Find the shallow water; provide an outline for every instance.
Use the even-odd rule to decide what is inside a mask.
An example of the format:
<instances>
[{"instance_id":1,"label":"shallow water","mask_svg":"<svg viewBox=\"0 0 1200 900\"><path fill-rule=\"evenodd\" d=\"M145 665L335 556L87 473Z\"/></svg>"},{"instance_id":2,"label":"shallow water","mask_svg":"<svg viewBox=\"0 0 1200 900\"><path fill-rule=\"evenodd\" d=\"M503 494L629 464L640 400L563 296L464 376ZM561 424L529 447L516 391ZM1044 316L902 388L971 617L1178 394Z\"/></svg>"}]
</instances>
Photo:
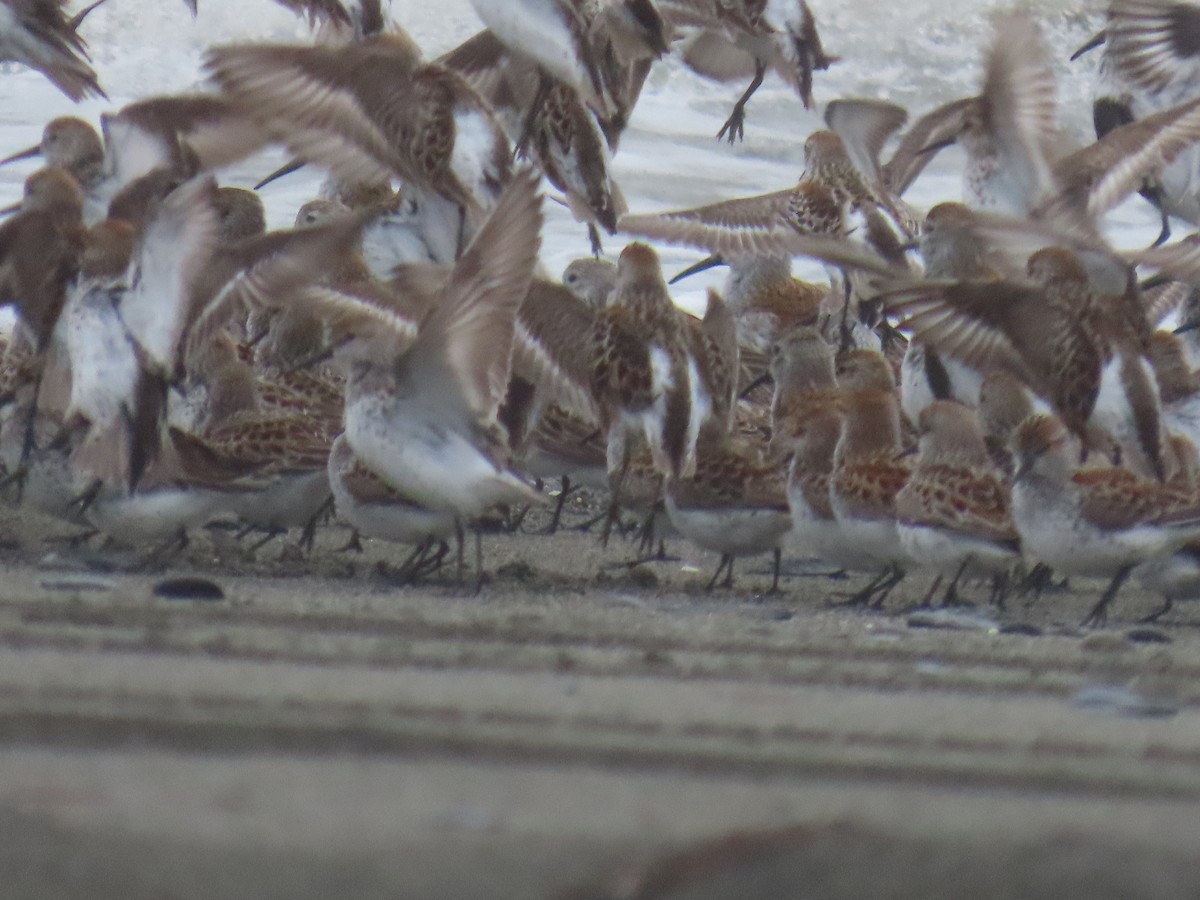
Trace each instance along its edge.
<instances>
[{"instance_id":1,"label":"shallow water","mask_svg":"<svg viewBox=\"0 0 1200 900\"><path fill-rule=\"evenodd\" d=\"M749 107L745 142L733 147L713 139L742 88L705 82L672 60L653 72L614 164L617 177L633 211L678 208L787 187L802 170L801 146L805 135L822 124L818 112L806 113L793 92L771 75ZM34 144L44 123L55 115L78 114L95 121L101 111L140 96L190 89L201 85L200 56L209 44L241 40L304 41L308 29L291 14L268 0L202 1L200 17L193 21L181 3L168 0L112 0L91 14L84 28L103 85L113 99L73 105L35 73L17 70L0 79L0 153ZM842 95L884 98L906 105L915 116L940 103L975 91L980 77L981 53L990 35L990 15L1013 4L988 0L954 3L926 0L887 4L866 0L811 0L827 50L843 60L815 78L815 95L820 105ZM1090 123L1090 89L1096 58L1069 65L1066 57L1099 25L1101 4L1054 1L1033 4L1060 62L1063 127L1082 139ZM467 0L393 0L392 13L432 55L444 52L480 27ZM542 257L549 272L557 274L570 259L587 251L585 232L561 206L549 202ZM945 152L906 196L918 209L958 196L962 156L954 150ZM263 194L273 226L289 225L296 209L316 191L317 174L298 174L268 187ZM1112 215L1112 231L1122 243L1135 244L1156 232L1155 217L1143 203L1131 202ZM226 183L249 186L283 160L278 152L253 158L222 174ZM0 204L17 198L22 180L36 166L28 163L0 168ZM690 280L676 298L691 309L701 304L705 285L721 280L719 272ZM697 259L696 251L663 247L664 266L671 272ZM614 253L622 241L610 238L605 249ZM800 265L800 272L819 275L819 267Z\"/></svg>"}]
</instances>

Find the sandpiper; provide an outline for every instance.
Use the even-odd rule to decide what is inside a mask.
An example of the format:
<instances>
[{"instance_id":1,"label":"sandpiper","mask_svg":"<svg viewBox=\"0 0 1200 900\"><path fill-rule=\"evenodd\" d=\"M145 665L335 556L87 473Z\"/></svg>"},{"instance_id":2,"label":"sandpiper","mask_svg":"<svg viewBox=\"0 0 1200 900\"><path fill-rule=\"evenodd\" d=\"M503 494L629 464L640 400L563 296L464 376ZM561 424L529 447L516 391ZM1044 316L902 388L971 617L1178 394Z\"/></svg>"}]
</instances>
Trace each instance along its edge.
<instances>
[{"instance_id":1,"label":"sandpiper","mask_svg":"<svg viewBox=\"0 0 1200 900\"><path fill-rule=\"evenodd\" d=\"M338 435L328 454L328 478L333 494L337 515L362 536L416 546L419 552L433 542L442 542L455 532L455 517L452 511L426 508L412 501L390 486L378 475L356 458L345 435ZM401 577L410 578L424 569L418 563L420 556L418 551L399 572Z\"/></svg>"},{"instance_id":2,"label":"sandpiper","mask_svg":"<svg viewBox=\"0 0 1200 900\"><path fill-rule=\"evenodd\" d=\"M10 155L0 165L40 155L51 165L70 171L86 193L85 219L90 225L108 216L110 202L123 190L154 171L164 170L177 174L181 181L201 170L218 169L258 149L265 143L260 131L224 98L198 94L154 97L130 103L117 112L101 115L101 134L87 122L75 117L59 117L46 124L39 144Z\"/></svg>"},{"instance_id":3,"label":"sandpiper","mask_svg":"<svg viewBox=\"0 0 1200 900\"><path fill-rule=\"evenodd\" d=\"M1176 496L1160 483L1138 479L1124 468L1077 469L1071 438L1063 423L1054 415L1033 415L1018 428L1013 441L1017 466L1013 490L1013 517L1026 553L1063 574L1111 578L1109 585L1082 624L1103 624L1107 608L1135 566L1171 553L1200 535L1200 511L1192 504L1180 510Z\"/></svg>"},{"instance_id":4,"label":"sandpiper","mask_svg":"<svg viewBox=\"0 0 1200 900\"><path fill-rule=\"evenodd\" d=\"M77 102L89 96L106 97L89 63L85 41L76 33L75 26L65 15L63 0L4 0L0 5L0 60L17 62L39 70L66 95Z\"/></svg>"},{"instance_id":5,"label":"sandpiper","mask_svg":"<svg viewBox=\"0 0 1200 900\"><path fill-rule=\"evenodd\" d=\"M841 395L837 385L833 349L815 328L801 327L784 332L772 345L769 368L774 384L771 412L772 452L781 459L790 446L792 440L816 408L836 404Z\"/></svg>"},{"instance_id":6,"label":"sandpiper","mask_svg":"<svg viewBox=\"0 0 1200 900\"><path fill-rule=\"evenodd\" d=\"M1031 256L1026 267L1033 284L1004 281L945 282L921 299L901 300L897 306L909 314L903 325L924 343L983 372L1001 367L1024 381L1062 416L1068 427L1090 447L1117 454L1154 476L1162 476L1159 404L1149 361L1144 357L1144 321L1139 325L1123 315L1119 302L1091 290L1087 272L1075 254L1062 248L1047 248ZM923 293L917 287L909 298Z\"/></svg>"},{"instance_id":7,"label":"sandpiper","mask_svg":"<svg viewBox=\"0 0 1200 900\"><path fill-rule=\"evenodd\" d=\"M840 355L837 370L838 383L842 390L843 419L829 484L831 506L852 560L851 567L859 571L881 572L880 576L852 599L855 604L872 600L879 605L903 578L911 562L901 543L897 529L896 498L912 473L911 460L902 457L900 412L891 366L881 354L867 350L852 350Z\"/></svg>"},{"instance_id":8,"label":"sandpiper","mask_svg":"<svg viewBox=\"0 0 1200 900\"><path fill-rule=\"evenodd\" d=\"M922 411L918 425L920 434L917 462L908 480L896 497L897 530L905 552L918 564L954 579L947 591L946 600L954 600L957 582L964 577L1005 576L1019 559L1019 537L1011 515L1011 492L1002 474L992 465L978 419L972 410L954 401L936 401Z\"/></svg>"},{"instance_id":9,"label":"sandpiper","mask_svg":"<svg viewBox=\"0 0 1200 900\"><path fill-rule=\"evenodd\" d=\"M346 386L345 434L356 456L391 486L424 507L452 513L460 524L474 520L495 505L541 501L539 495L506 467L507 446L496 416L508 385L516 313L528 290L540 238L541 215L535 177L526 172L515 179L456 267L411 347L400 356L356 358Z\"/></svg>"},{"instance_id":10,"label":"sandpiper","mask_svg":"<svg viewBox=\"0 0 1200 900\"><path fill-rule=\"evenodd\" d=\"M563 271L562 282L571 292L594 308L601 308L605 306L616 285L617 273L617 265L609 260L592 257L583 257L571 261Z\"/></svg>"},{"instance_id":11,"label":"sandpiper","mask_svg":"<svg viewBox=\"0 0 1200 900\"><path fill-rule=\"evenodd\" d=\"M45 348L63 305L66 289L76 273L84 246L83 211L83 194L77 182L64 171L47 167L26 178L22 202L15 207L19 212L0 226L0 304L15 306L19 318L29 330L39 351Z\"/></svg>"},{"instance_id":12,"label":"sandpiper","mask_svg":"<svg viewBox=\"0 0 1200 900\"><path fill-rule=\"evenodd\" d=\"M867 270L878 274L896 276L896 265L864 245L847 239L846 207L834 190L819 181L803 178L794 188L766 194L729 200L691 209L649 214L626 215L620 219L619 228L624 233L702 248L725 259L742 260L765 256L807 255L821 260L834 267L833 278L841 267Z\"/></svg>"},{"instance_id":13,"label":"sandpiper","mask_svg":"<svg viewBox=\"0 0 1200 900\"><path fill-rule=\"evenodd\" d=\"M735 557L773 552L775 566L770 592L778 591L783 541L792 528L786 489L786 474L778 464L753 447L732 440L701 447L695 475L668 479L665 490L665 507L672 524L686 537L704 549L721 554L720 563L709 584L711 590L722 572L727 572L723 587L733 587L733 566Z\"/></svg>"},{"instance_id":14,"label":"sandpiper","mask_svg":"<svg viewBox=\"0 0 1200 900\"><path fill-rule=\"evenodd\" d=\"M647 245L634 242L622 251L618 264L618 278L609 306L597 317L606 324L615 319L617 327L637 337L649 348L649 370L636 374L648 397L622 409L622 421L609 426L610 460L625 458L624 441L626 428L638 428L644 433L656 466L666 475L689 475L695 467L695 448L703 412L696 395L699 381L695 363L690 354L680 312L671 300L657 254ZM601 376L603 380L625 380L619 370ZM600 352L608 356L606 347Z\"/></svg>"},{"instance_id":15,"label":"sandpiper","mask_svg":"<svg viewBox=\"0 0 1200 900\"><path fill-rule=\"evenodd\" d=\"M99 484L109 496L131 492L157 451L159 424L166 411L166 385L175 378L179 341L193 314L192 293L202 268L208 264L217 239L216 215L212 204L216 184L202 176L175 188L150 214L141 235L127 222L110 218L90 229L77 280L62 314L65 345L71 365L71 394L64 424L70 429L76 419L88 423L88 434L71 459L75 468Z\"/></svg>"},{"instance_id":16,"label":"sandpiper","mask_svg":"<svg viewBox=\"0 0 1200 900\"><path fill-rule=\"evenodd\" d=\"M299 411L281 413L247 410L231 415L205 429L203 435L187 435L176 430L169 432L184 481L221 491L220 508L235 514L245 523L273 535L294 528L314 529L317 517L328 507L331 495L327 464L331 443L340 427L330 428L326 419Z\"/></svg>"},{"instance_id":17,"label":"sandpiper","mask_svg":"<svg viewBox=\"0 0 1200 900\"><path fill-rule=\"evenodd\" d=\"M611 173L611 154L616 145L614 118L599 118L570 83L542 76L535 60L512 52L494 33L485 30L438 60L461 74L491 105L519 152L530 158L565 197L566 202L576 219L587 223L594 253L600 250L598 227L613 234L618 217L626 211L624 199ZM588 32L588 46L596 45L598 33ZM618 114L623 123L628 117L631 107Z\"/></svg>"},{"instance_id":18,"label":"sandpiper","mask_svg":"<svg viewBox=\"0 0 1200 900\"><path fill-rule=\"evenodd\" d=\"M813 106L812 83L814 71L825 70L839 58L825 54L812 12L804 0L764 3L759 0L659 0L659 6L666 18L676 27L700 29L707 37L702 52L697 48L684 55L685 62L700 74L729 80L718 73L729 68L727 64L714 66L708 55L728 56L732 51L748 58L754 75L751 82L716 137L734 142L744 138L745 105L761 85L768 68L774 69L799 95L806 109Z\"/></svg>"},{"instance_id":19,"label":"sandpiper","mask_svg":"<svg viewBox=\"0 0 1200 900\"><path fill-rule=\"evenodd\" d=\"M1011 13L999 19L987 57L981 94L967 102L957 101L929 113L925 121L918 121L912 128L919 133L947 135L938 143L918 149L921 162L928 162L932 150L957 142L967 151L968 161L964 179L964 201L974 207L1021 215L1053 188L1050 147L1057 143L1057 84L1047 45L1033 18L1027 13ZM900 180L905 182L916 176L910 170Z\"/></svg>"},{"instance_id":20,"label":"sandpiper","mask_svg":"<svg viewBox=\"0 0 1200 900\"><path fill-rule=\"evenodd\" d=\"M694 378L693 401L700 409L695 415L701 420L701 434L711 442L716 442L730 433L739 387L740 359L736 322L732 312L719 293L710 288L707 295L705 315L700 321L688 316L683 318L689 354L695 368L688 378Z\"/></svg>"},{"instance_id":21,"label":"sandpiper","mask_svg":"<svg viewBox=\"0 0 1200 900\"><path fill-rule=\"evenodd\" d=\"M839 398L832 396L810 404L807 416L794 422L788 434L791 459L788 465L788 501L793 524L793 540L800 551L840 568L857 568L859 561L834 514L830 498L830 481L834 468L834 455L842 429L842 417Z\"/></svg>"}]
</instances>

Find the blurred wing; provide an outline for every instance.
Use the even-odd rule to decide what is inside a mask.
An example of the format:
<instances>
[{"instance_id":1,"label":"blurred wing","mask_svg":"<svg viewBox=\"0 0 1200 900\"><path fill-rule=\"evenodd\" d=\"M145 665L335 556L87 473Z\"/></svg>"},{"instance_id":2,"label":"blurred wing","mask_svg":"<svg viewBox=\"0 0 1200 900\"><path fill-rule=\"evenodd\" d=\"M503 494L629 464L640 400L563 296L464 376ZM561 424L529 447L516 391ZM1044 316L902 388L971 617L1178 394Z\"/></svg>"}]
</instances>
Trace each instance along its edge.
<instances>
[{"instance_id":1,"label":"blurred wing","mask_svg":"<svg viewBox=\"0 0 1200 900\"><path fill-rule=\"evenodd\" d=\"M884 182L894 193L901 195L908 189L941 148L954 141L962 129L965 114L978 102L976 98L963 98L940 106L918 120L905 134L891 159L883 167L881 173Z\"/></svg>"},{"instance_id":2,"label":"blurred wing","mask_svg":"<svg viewBox=\"0 0 1200 900\"><path fill-rule=\"evenodd\" d=\"M842 138L846 151L854 165L877 188L885 184L880 158L884 146L888 139L906 123L908 114L904 108L888 102L868 99L833 100L826 108L825 119L829 127Z\"/></svg>"},{"instance_id":3,"label":"blurred wing","mask_svg":"<svg viewBox=\"0 0 1200 900\"><path fill-rule=\"evenodd\" d=\"M624 233L703 248L713 253L730 256L754 256L765 252L758 247L758 240L779 230L793 192L785 190L757 196L731 200L692 209L646 215L625 215L618 221L618 230Z\"/></svg>"},{"instance_id":4,"label":"blurred wing","mask_svg":"<svg viewBox=\"0 0 1200 900\"><path fill-rule=\"evenodd\" d=\"M423 324L411 352L398 362L412 379L431 381L421 393L429 397L446 393L446 374L473 414L483 423L493 421L508 387L516 314L528 291L540 243L542 217L537 175L529 169L514 177L473 242L454 267L454 271L438 303Z\"/></svg>"},{"instance_id":5,"label":"blurred wing","mask_svg":"<svg viewBox=\"0 0 1200 900\"><path fill-rule=\"evenodd\" d=\"M988 59L981 101L989 129L999 144L1006 170L1018 174L1024 181L1022 189L1030 207L1052 191L1054 183L1049 160L1050 148L1057 144L1057 85L1049 50L1034 19L1028 13L1012 13L1000 18Z\"/></svg>"},{"instance_id":6,"label":"blurred wing","mask_svg":"<svg viewBox=\"0 0 1200 900\"><path fill-rule=\"evenodd\" d=\"M409 178L416 176L376 123L366 114L355 89L387 78L403 96L414 65L400 53L389 55L366 52L362 44L349 47L301 47L251 44L213 48L206 53L205 66L217 83L255 119L296 156L324 166L339 180L367 182L384 181L396 174Z\"/></svg>"},{"instance_id":7,"label":"blurred wing","mask_svg":"<svg viewBox=\"0 0 1200 900\"><path fill-rule=\"evenodd\" d=\"M1161 0L1110 0L1108 5L1107 54L1117 72L1126 80L1142 88L1158 91L1173 85L1193 83L1200 74L1200 9L1189 3Z\"/></svg>"},{"instance_id":8,"label":"blurred wing","mask_svg":"<svg viewBox=\"0 0 1200 900\"><path fill-rule=\"evenodd\" d=\"M212 176L201 176L188 181L171 192L161 203L143 234L131 264L128 280L130 287L120 303L120 314L127 330L161 372L171 375L178 351L180 338L190 318L194 287L204 267L208 265L217 242L218 221L214 203L216 184Z\"/></svg>"}]
</instances>

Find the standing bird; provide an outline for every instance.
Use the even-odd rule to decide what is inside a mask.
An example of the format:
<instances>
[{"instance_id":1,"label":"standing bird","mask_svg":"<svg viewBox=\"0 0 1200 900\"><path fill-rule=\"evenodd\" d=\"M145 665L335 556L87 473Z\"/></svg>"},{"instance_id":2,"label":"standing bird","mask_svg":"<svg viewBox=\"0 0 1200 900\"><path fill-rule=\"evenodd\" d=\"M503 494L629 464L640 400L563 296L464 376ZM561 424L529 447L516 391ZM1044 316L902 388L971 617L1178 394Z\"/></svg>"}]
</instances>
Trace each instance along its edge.
<instances>
[{"instance_id":1,"label":"standing bird","mask_svg":"<svg viewBox=\"0 0 1200 900\"><path fill-rule=\"evenodd\" d=\"M453 514L460 528L496 505L539 502L540 497L507 467L508 443L496 416L509 382L516 315L529 287L539 245L542 220L535 176L526 172L518 175L449 277L410 347L398 356L376 352L353 362L346 385L345 436L356 457L406 498L424 507ZM482 558L477 531L477 564ZM477 587L483 575L477 565Z\"/></svg>"}]
</instances>

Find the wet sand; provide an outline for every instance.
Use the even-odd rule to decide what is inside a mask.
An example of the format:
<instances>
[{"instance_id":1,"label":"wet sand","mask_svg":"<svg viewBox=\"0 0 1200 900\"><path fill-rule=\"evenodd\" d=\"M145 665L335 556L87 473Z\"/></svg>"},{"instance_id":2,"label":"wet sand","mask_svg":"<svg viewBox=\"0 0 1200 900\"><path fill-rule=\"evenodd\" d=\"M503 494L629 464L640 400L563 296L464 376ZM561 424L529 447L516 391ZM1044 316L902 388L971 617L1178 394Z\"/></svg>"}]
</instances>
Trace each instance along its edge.
<instances>
[{"instance_id":1,"label":"wet sand","mask_svg":"<svg viewBox=\"0 0 1200 900\"><path fill-rule=\"evenodd\" d=\"M1107 630L1076 629L1101 584L989 609L983 588L967 588L974 609L913 611L929 580L915 576L878 612L835 605L864 582L806 575L821 568L789 558L782 593L767 597L768 560L741 561L734 591L702 589L717 560L675 539L667 547L683 559L626 569L634 544L616 536L605 550L590 533L486 535L487 584L475 597L443 573L417 586L393 586L381 566L402 561L403 549L368 542L363 555L337 552L347 534L326 528L308 559L278 539L252 554L225 529L199 535L167 571L134 575L99 570L121 556L45 542L73 530L10 511L0 521L6 559L0 605L0 862L6 897L456 897L776 897L805 885L804 897L1195 896L1200 842L1200 612L1182 604L1155 627L1133 624L1158 602L1133 590L1118 600ZM224 600L172 600L152 592L164 576L202 576L223 588ZM673 863L654 861L725 834L800 828L719 845Z\"/></svg>"}]
</instances>

